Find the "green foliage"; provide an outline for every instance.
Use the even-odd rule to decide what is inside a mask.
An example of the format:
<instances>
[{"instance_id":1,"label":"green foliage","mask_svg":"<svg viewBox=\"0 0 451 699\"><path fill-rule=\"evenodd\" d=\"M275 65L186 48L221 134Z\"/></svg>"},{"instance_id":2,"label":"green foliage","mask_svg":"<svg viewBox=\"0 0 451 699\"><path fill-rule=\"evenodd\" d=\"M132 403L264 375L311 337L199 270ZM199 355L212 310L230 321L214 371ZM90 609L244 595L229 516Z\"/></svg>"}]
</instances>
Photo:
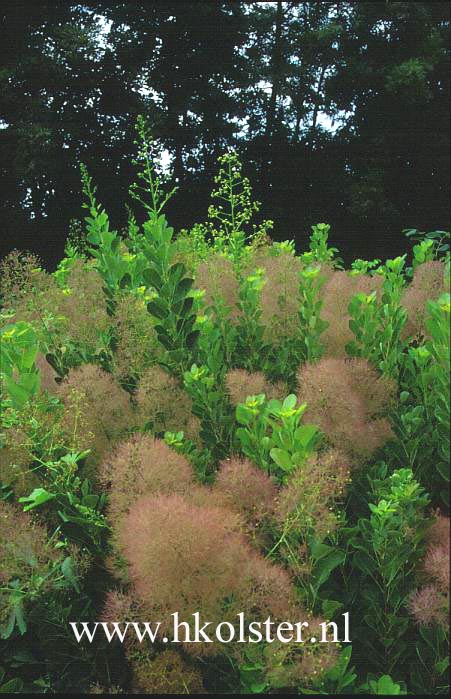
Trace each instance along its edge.
<instances>
[{"instance_id":1,"label":"green foliage","mask_svg":"<svg viewBox=\"0 0 451 699\"><path fill-rule=\"evenodd\" d=\"M116 231L110 231L108 215L95 198L96 188L92 183L92 179L89 175L86 167L81 163L83 192L87 200L83 205L89 212L89 216L85 218L87 226L87 240L93 247L89 249L96 262L96 266L104 281L104 288L107 299L107 307L111 315L114 310L114 295L117 289L127 285L131 281L128 262L122 256L120 250L120 238Z\"/></svg>"},{"instance_id":2,"label":"green foliage","mask_svg":"<svg viewBox=\"0 0 451 699\"><path fill-rule=\"evenodd\" d=\"M334 247L329 247L328 242L330 228L330 224L320 223L312 226L312 232L309 243L309 251L304 253L301 257L305 264L332 263L338 251L338 249Z\"/></svg>"},{"instance_id":3,"label":"green foliage","mask_svg":"<svg viewBox=\"0 0 451 699\"><path fill-rule=\"evenodd\" d=\"M396 422L403 454L419 479L428 486L430 492L441 496L442 501L448 503L448 493L450 454L450 437L449 433L450 417L450 301L449 294L443 294L437 301L428 301L428 317L426 323L429 337L423 345L409 348L405 360L405 365L401 383L401 403Z\"/></svg>"},{"instance_id":4,"label":"green foliage","mask_svg":"<svg viewBox=\"0 0 451 699\"><path fill-rule=\"evenodd\" d=\"M34 328L28 323L21 321L17 323L7 325L0 330L0 359L1 375L7 394L14 408L20 409L30 398L39 392L40 384L40 374L36 367L35 362L38 351L37 337Z\"/></svg>"},{"instance_id":5,"label":"green foliage","mask_svg":"<svg viewBox=\"0 0 451 699\"><path fill-rule=\"evenodd\" d=\"M361 294L356 295L349 304L350 328L355 336L355 340L348 344L347 349L351 356L358 356L366 358L379 368L382 373L393 378L398 378L403 359L404 344L402 338L402 331L407 319L407 311L400 305L401 293L405 283L403 273L405 262L405 255L392 260L387 260L386 265L380 268L379 272L384 278L382 295L379 301L375 291L369 295Z\"/></svg>"},{"instance_id":6,"label":"green foliage","mask_svg":"<svg viewBox=\"0 0 451 699\"><path fill-rule=\"evenodd\" d=\"M233 417L226 397L221 387L216 384L214 376L210 372L207 366L199 366L192 364L190 371L184 372L184 385L193 402L193 413L200 418L202 426L200 434L204 443L216 459L222 458L231 452L233 441Z\"/></svg>"},{"instance_id":7,"label":"green foliage","mask_svg":"<svg viewBox=\"0 0 451 699\"><path fill-rule=\"evenodd\" d=\"M386 464L381 464L374 476L369 477L370 497L368 505L371 514L359 518L355 525L344 530L348 549L347 558L353 572L350 588L352 592L348 603L354 607L360 636L362 622L366 630L361 637L368 659L390 671L409 654L409 644L406 636L410 623L406 608L408 597L413 588L415 570L425 549L425 534L430 522L425 511L430 499L425 491L414 478L412 471L406 468L400 469L388 476Z\"/></svg>"},{"instance_id":8,"label":"green foliage","mask_svg":"<svg viewBox=\"0 0 451 699\"><path fill-rule=\"evenodd\" d=\"M299 330L300 338L300 354L299 359L302 361L313 361L320 358L322 354L322 348L320 336L324 330L328 327L328 323L320 318L322 303L320 296L320 291L325 279L321 275L321 266L310 266L301 271L300 292Z\"/></svg>"},{"instance_id":9,"label":"green foliage","mask_svg":"<svg viewBox=\"0 0 451 699\"><path fill-rule=\"evenodd\" d=\"M199 332L195 328L196 314L193 309L194 299L191 289L194 281L187 273L185 265L181 262L173 262L175 249L172 241L173 229L167 225L165 216L154 216L144 224L145 243L143 250L147 265L143 272L143 278L147 285L154 293L147 305L147 310L158 322L155 326L158 338L168 354L168 364L170 369L180 372L190 364L191 351L196 342Z\"/></svg>"},{"instance_id":10,"label":"green foliage","mask_svg":"<svg viewBox=\"0 0 451 699\"><path fill-rule=\"evenodd\" d=\"M318 428L313 425L301 424L302 417L308 405L303 404L296 408L296 396L290 395L282 402L275 400L265 401L265 395L249 396L244 404L239 404L236 409L236 418L238 423L243 426L237 429L236 434L240 442L243 453L269 474L274 476L282 483L286 480L287 476L303 463L307 457L315 452L320 442L321 436Z\"/></svg>"},{"instance_id":11,"label":"green foliage","mask_svg":"<svg viewBox=\"0 0 451 699\"><path fill-rule=\"evenodd\" d=\"M79 465L88 454L88 451L77 453L68 453L57 460L42 461L38 470L41 474L46 487L35 488L28 496L19 498L19 502L24 503L24 512L45 506L48 514L54 513L61 522L60 527L64 536L78 545L87 547L94 552L100 552L103 547L108 526L102 511L106 503L106 498L104 494L99 495L93 492L92 484L78 475Z\"/></svg>"},{"instance_id":12,"label":"green foliage","mask_svg":"<svg viewBox=\"0 0 451 699\"><path fill-rule=\"evenodd\" d=\"M238 307L241 313L237 331L237 345L235 349L238 362L245 368L251 371L256 370L265 363L265 356L267 348L263 338L264 328L260 319L261 315L260 292L265 282L263 269L258 268L250 275L240 280L239 300Z\"/></svg>"},{"instance_id":13,"label":"green foliage","mask_svg":"<svg viewBox=\"0 0 451 699\"><path fill-rule=\"evenodd\" d=\"M359 692L362 693L374 695L403 695L407 694L404 683L397 683L388 675L384 675L380 677L377 677L373 675L369 675L366 682L359 687Z\"/></svg>"}]
</instances>

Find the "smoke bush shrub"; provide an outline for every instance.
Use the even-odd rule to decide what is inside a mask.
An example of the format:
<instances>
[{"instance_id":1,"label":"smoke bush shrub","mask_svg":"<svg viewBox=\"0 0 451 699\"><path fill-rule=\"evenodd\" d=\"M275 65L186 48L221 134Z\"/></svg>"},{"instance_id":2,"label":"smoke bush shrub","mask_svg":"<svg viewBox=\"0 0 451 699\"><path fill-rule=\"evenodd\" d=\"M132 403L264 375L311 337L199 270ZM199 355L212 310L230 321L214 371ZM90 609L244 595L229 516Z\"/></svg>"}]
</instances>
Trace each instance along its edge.
<instances>
[{"instance_id":1,"label":"smoke bush shrub","mask_svg":"<svg viewBox=\"0 0 451 699\"><path fill-rule=\"evenodd\" d=\"M383 277L382 291L379 299L375 290L369 295L360 293L353 297L348 308L351 318L349 325L355 337L346 347L348 353L355 357L365 357L375 365L385 375L397 379L402 368L405 348L403 333L407 317L407 312L401 304L401 297L406 284L405 271L405 261L406 255L389 260L377 270Z\"/></svg>"},{"instance_id":2,"label":"smoke bush shrub","mask_svg":"<svg viewBox=\"0 0 451 699\"><path fill-rule=\"evenodd\" d=\"M298 372L298 392L299 400L307 402L306 419L319 426L333 446L345 452L353 465L357 466L368 460L375 452L394 436L388 420L380 416L388 411L392 404L396 388L394 382L386 377L380 377L375 369L364 359L354 359L350 360L327 358L315 363L302 365Z\"/></svg>"},{"instance_id":3,"label":"smoke bush shrub","mask_svg":"<svg viewBox=\"0 0 451 699\"><path fill-rule=\"evenodd\" d=\"M75 433L82 447L91 449L90 461L97 464L115 441L119 439L133 422L131 405L129 395L117 384L112 376L96 365L86 364L80 367L71 370L58 388L58 395L67 409L64 414L63 429L69 435ZM88 435L83 439L80 434L80 416L88 431ZM79 402L79 412L74 411L73 407L75 402Z\"/></svg>"},{"instance_id":4,"label":"smoke bush shrub","mask_svg":"<svg viewBox=\"0 0 451 699\"><path fill-rule=\"evenodd\" d=\"M109 517L115 529L119 528L131 505L139 498L144 495L149 496L160 492L166 494L177 493L182 494L186 492L193 483L194 479L192 468L185 458L173 450L162 440L156 439L149 435L139 433L117 446L112 453L102 464L99 470L99 477L104 486L109 489L109 502L108 509Z\"/></svg>"},{"instance_id":5,"label":"smoke bush shrub","mask_svg":"<svg viewBox=\"0 0 451 699\"><path fill-rule=\"evenodd\" d=\"M136 381L140 379L146 369L164 356L154 328L154 321L147 311L144 297L128 293L118 298L115 309L115 313L112 319L115 348L111 361L112 367L112 372L116 379L125 385L134 385Z\"/></svg>"},{"instance_id":6,"label":"smoke bush shrub","mask_svg":"<svg viewBox=\"0 0 451 699\"><path fill-rule=\"evenodd\" d=\"M205 694L201 672L186 661L179 652L172 650L166 650L153 657L142 654L131 660L132 682L136 692L143 694Z\"/></svg>"},{"instance_id":7,"label":"smoke bush shrub","mask_svg":"<svg viewBox=\"0 0 451 699\"><path fill-rule=\"evenodd\" d=\"M51 394L56 394L58 385L57 380L58 374L40 351L36 356L35 363L36 367L39 371L40 375L40 387L41 391L46 391Z\"/></svg>"},{"instance_id":8,"label":"smoke bush shrub","mask_svg":"<svg viewBox=\"0 0 451 699\"><path fill-rule=\"evenodd\" d=\"M229 316L232 321L236 321L239 314L238 306L239 296L239 281L235 270L232 261L219 253L216 253L209 256L207 260L199 265L196 272L195 284L198 289L205 291L204 300L205 307L213 312L214 315L225 314Z\"/></svg>"},{"instance_id":9,"label":"smoke bush shrub","mask_svg":"<svg viewBox=\"0 0 451 699\"><path fill-rule=\"evenodd\" d=\"M348 460L344 454L336 450L327 450L306 460L289 478L285 486L281 488L275 513L276 518L283 530L284 540L289 534L292 542L301 550L306 541L312 538L317 541L321 541L337 527L339 520L337 513L337 505L343 501L345 489L349 481L350 473L350 468Z\"/></svg>"},{"instance_id":10,"label":"smoke bush shrub","mask_svg":"<svg viewBox=\"0 0 451 699\"><path fill-rule=\"evenodd\" d=\"M401 303L407 311L407 321L403 331L403 336L407 338L413 338L420 339L427 334L426 324L425 323L427 315L427 301L438 298L442 293L449 290L446 286L445 274L446 272L445 264L441 261L437 260L431 260L418 265L414 268L413 279L409 285L404 291L401 298Z\"/></svg>"},{"instance_id":11,"label":"smoke bush shrub","mask_svg":"<svg viewBox=\"0 0 451 699\"><path fill-rule=\"evenodd\" d=\"M258 208L236 152L222 156L208 224L197 224L177 240L162 211L175 190L152 162L152 146L144 119L139 119L138 179L129 193L146 211L142 227L131 210L121 233L112 230L85 167L81 173L88 212L85 241L70 239L56 273L46 274L33 254L12 252L1 265L2 407L0 445L0 690L51 691L80 689L166 693L215 689L259 693L404 693L406 685L420 695L445 691L448 664L446 616L449 609L449 518L438 513L431 527L430 507L447 502L449 475L449 294L444 293L450 264L446 233L418 234L411 268L404 255L379 266L380 261L355 260L347 272L328 243L329 225L314 225L307 252L296 253L293 241L273 243L267 235L271 222L251 227L251 216ZM331 644L189 644L170 652L160 637L172 632L171 612L188 622L195 611L211 623L236 622L238 612L255 621L308 619L311 635L320 636L319 620L341 621L341 611L349 609L354 649ZM161 634L149 651L131 633L122 647L67 642L69 619L96 619L101 605L105 622L163 620ZM118 589L109 591L112 576Z\"/></svg>"},{"instance_id":12,"label":"smoke bush shrub","mask_svg":"<svg viewBox=\"0 0 451 699\"><path fill-rule=\"evenodd\" d=\"M106 307L104 294L102 288L102 279L97 270L82 260L76 259L68 274L66 286L61 295L61 302L57 309L57 315L64 316L67 336L72 342L80 344L85 351L94 353L99 343L99 336L108 330L110 322Z\"/></svg>"},{"instance_id":13,"label":"smoke bush shrub","mask_svg":"<svg viewBox=\"0 0 451 699\"><path fill-rule=\"evenodd\" d=\"M13 489L16 497L27 495L39 484L39 479L35 472L33 465L32 443L25 431L19 427L10 427L3 432L2 439L2 445L0 449L0 481L3 485Z\"/></svg>"},{"instance_id":14,"label":"smoke bush shrub","mask_svg":"<svg viewBox=\"0 0 451 699\"><path fill-rule=\"evenodd\" d=\"M30 605L37 596L43 594L55 581L58 565L62 560L62 553L48 539L46 530L43 526L33 521L30 515L19 510L11 504L0 501L0 610L0 622L3 638L7 638L13 631L16 625L22 634L26 631L25 612L25 605Z\"/></svg>"},{"instance_id":15,"label":"smoke bush shrub","mask_svg":"<svg viewBox=\"0 0 451 699\"><path fill-rule=\"evenodd\" d=\"M352 298L359 293L370 294L376 290L379 296L383 281L380 275L371 276L362 274L352 275L347 271L337 270L332 273L322 289L322 303L321 318L329 324L320 338L324 348L324 355L328 357L347 357L346 346L353 338L353 334L349 326L350 316L348 309L349 304Z\"/></svg>"},{"instance_id":16,"label":"smoke bush shrub","mask_svg":"<svg viewBox=\"0 0 451 699\"><path fill-rule=\"evenodd\" d=\"M305 643L301 645L291 643L283 644L279 640L265 646L264 657L266 667L264 673L264 677L269 686L275 689L292 688L303 688L307 694L313 689L320 690L324 688L324 683L327 673L336 665L339 655L339 647L333 643ZM322 631L319 625L323 620L308 616L309 632L310 637L320 638Z\"/></svg>"},{"instance_id":17,"label":"smoke bush shrub","mask_svg":"<svg viewBox=\"0 0 451 699\"><path fill-rule=\"evenodd\" d=\"M133 505L119 532L120 548L130 567L130 576L135 590L149 619L162 619L161 634L171 634L171 614L178 611L179 618L194 623L191 616L196 612L216 625L225 620L236 625L239 612L251 613L254 620L270 615L275 619L289 618L295 607L295 595L287 573L281 568L270 564L253 551L242 535L235 531L227 510L213 507L196 507L177 495L153 497L143 497ZM210 644L183 643L184 648L194 656L221 654L221 643L216 640Z\"/></svg>"},{"instance_id":18,"label":"smoke bush shrub","mask_svg":"<svg viewBox=\"0 0 451 699\"><path fill-rule=\"evenodd\" d=\"M449 518L439 514L426 537L429 544L419 572L419 578L423 583L422 587L411 595L409 602L409 608L418 624L427 626L436 624L448 630L449 612L450 560L450 525Z\"/></svg>"},{"instance_id":19,"label":"smoke bush shrub","mask_svg":"<svg viewBox=\"0 0 451 699\"><path fill-rule=\"evenodd\" d=\"M276 256L270 255L264 251L259 251L254 255L253 264L264 269L265 273L265 283L261 292L261 321L264 327L264 338L269 344L278 345L284 339L296 335L298 321L299 303L298 293L299 285L299 277L302 266L300 260L292 254L284 252Z\"/></svg>"},{"instance_id":20,"label":"smoke bush shrub","mask_svg":"<svg viewBox=\"0 0 451 699\"><path fill-rule=\"evenodd\" d=\"M242 366L252 371L265 364L265 358L267 351L267 344L263 341L264 327L261 322L261 307L260 298L261 290L265 282L262 269L258 268L251 273L240 278L239 302L238 306L240 313L237 329L236 361Z\"/></svg>"},{"instance_id":21,"label":"smoke bush shrub","mask_svg":"<svg viewBox=\"0 0 451 699\"><path fill-rule=\"evenodd\" d=\"M0 296L2 305L7 308L14 308L21 297L30 292L33 287L35 272L41 268L41 261L35 254L28 252L22 252L15 249L3 258L0 263Z\"/></svg>"},{"instance_id":22,"label":"smoke bush shrub","mask_svg":"<svg viewBox=\"0 0 451 699\"><path fill-rule=\"evenodd\" d=\"M156 434L160 434L166 431L183 431L185 437L195 442L199 441L200 422L198 417L193 414L193 403L191 398L182 388L176 378L168 374L165 370L158 366L153 366L145 370L137 385L136 392L134 397L137 408L137 420L140 425L150 429Z\"/></svg>"},{"instance_id":23,"label":"smoke bush shrub","mask_svg":"<svg viewBox=\"0 0 451 699\"><path fill-rule=\"evenodd\" d=\"M430 519L426 509L429 503L428 495L415 479L410 469L398 469L388 476L386 463L378 466L375 474L369 477L371 492L368 505L369 514L358 519L357 524L344 531L348 546L348 560L352 567L355 576L349 587L350 602L363 611L363 615L358 617L358 632L369 658L376 665L383 663L388 672L409 655L410 650L407 632L410 622L407 611L410 595L413 589L415 571L424 554L426 533L430 525Z\"/></svg>"},{"instance_id":24,"label":"smoke bush shrub","mask_svg":"<svg viewBox=\"0 0 451 699\"><path fill-rule=\"evenodd\" d=\"M412 682L418 687L425 687L430 694L440 691L440 687L446 685L449 665L449 611L450 557L450 525L449 518L437 513L435 520L425 536L427 547L426 553L417 570L417 580L419 587L409 595L407 606L417 625L416 655L421 660L419 665L413 663L411 668Z\"/></svg>"},{"instance_id":25,"label":"smoke bush shrub","mask_svg":"<svg viewBox=\"0 0 451 699\"><path fill-rule=\"evenodd\" d=\"M233 510L241 514L250 527L249 531L250 535L255 535L255 529L271 517L274 513L278 490L271 478L248 460L235 457L227 461L223 461L220 465L214 486L212 491L221 493L225 504Z\"/></svg>"}]
</instances>

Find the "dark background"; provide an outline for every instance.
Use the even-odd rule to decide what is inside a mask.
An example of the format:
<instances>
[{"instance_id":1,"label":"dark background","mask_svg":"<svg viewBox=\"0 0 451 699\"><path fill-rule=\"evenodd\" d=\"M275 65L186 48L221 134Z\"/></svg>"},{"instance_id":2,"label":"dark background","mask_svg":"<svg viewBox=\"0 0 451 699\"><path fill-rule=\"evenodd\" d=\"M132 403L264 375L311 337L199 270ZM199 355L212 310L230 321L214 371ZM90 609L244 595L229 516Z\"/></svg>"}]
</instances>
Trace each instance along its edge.
<instances>
[{"instance_id":1,"label":"dark background","mask_svg":"<svg viewBox=\"0 0 451 699\"><path fill-rule=\"evenodd\" d=\"M332 225L331 239L346 259L394 256L407 248L402 228L449 229L449 2L108 2L2 2L0 88L1 205L0 222L1 255L15 247L35 251L51 269L62 255L70 219L82 218L79 161L85 161L98 186L98 194L116 227L125 224L127 192L133 177L134 125L137 114L147 115L158 147L170 154L172 171L180 188L167 212L170 223L180 230L206 219L216 157L230 147L239 149L256 198L263 202L261 217L275 219L274 239L294 238L302 249L313 223L324 221Z\"/></svg>"}]
</instances>

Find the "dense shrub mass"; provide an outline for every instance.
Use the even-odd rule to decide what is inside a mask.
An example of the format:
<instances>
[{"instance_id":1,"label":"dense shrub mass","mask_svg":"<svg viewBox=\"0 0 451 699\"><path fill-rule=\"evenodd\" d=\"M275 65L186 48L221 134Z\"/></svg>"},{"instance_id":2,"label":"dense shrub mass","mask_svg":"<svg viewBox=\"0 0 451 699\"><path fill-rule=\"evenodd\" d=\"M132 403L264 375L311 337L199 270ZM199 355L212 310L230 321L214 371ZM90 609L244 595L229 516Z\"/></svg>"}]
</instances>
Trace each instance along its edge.
<instances>
[{"instance_id":1,"label":"dense shrub mass","mask_svg":"<svg viewBox=\"0 0 451 699\"><path fill-rule=\"evenodd\" d=\"M317 362L304 364L300 369L298 375L298 398L307 404L306 418L321 428L333 446L343 450L355 465L366 461L394 435L388 420L379 416L388 411L395 389L392 381L386 377L379 377L375 369L364 359L346 359L324 358Z\"/></svg>"},{"instance_id":2,"label":"dense shrub mass","mask_svg":"<svg viewBox=\"0 0 451 699\"><path fill-rule=\"evenodd\" d=\"M55 273L46 273L35 256L14 251L2 262L1 371L3 405L0 444L0 692L207 693L440 694L446 687L449 595L449 256L445 234L420 234L411 254L384 262L357 260L346 270L328 241L329 225L314 225L307 250L296 253L291 242L273 243L267 235L270 226L250 227L254 205L236 153L222 156L211 215L219 228L201 223L177 238L162 212L168 196L150 161L141 121L139 187L131 190L147 214L141 228L133 217L122 236L111 229L85 168L82 188L87 199L86 240L79 248L72 243ZM255 643L226 642L210 634L213 642L167 645L175 612L194 631L196 611L203 621L239 633L239 614L244 612L246 633L251 622L309 622L307 640L286 643L261 636ZM123 624L161 621L154 642L128 634L122 642L75 640L71 620ZM350 619L350 638L344 635L346 612Z\"/></svg>"}]
</instances>

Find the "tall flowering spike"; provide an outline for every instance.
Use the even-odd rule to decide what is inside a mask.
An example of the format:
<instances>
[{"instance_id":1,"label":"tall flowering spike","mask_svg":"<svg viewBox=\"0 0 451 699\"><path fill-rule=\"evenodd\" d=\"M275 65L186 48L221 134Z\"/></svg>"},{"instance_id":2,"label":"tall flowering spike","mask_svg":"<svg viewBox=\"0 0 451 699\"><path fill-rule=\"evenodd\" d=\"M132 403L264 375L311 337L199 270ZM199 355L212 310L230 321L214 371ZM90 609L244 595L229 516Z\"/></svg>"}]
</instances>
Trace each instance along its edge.
<instances>
[{"instance_id":1,"label":"tall flowering spike","mask_svg":"<svg viewBox=\"0 0 451 699\"><path fill-rule=\"evenodd\" d=\"M109 517L116 531L132 504L143 495L153 495L161 492L165 494L176 493L182 494L187 492L193 484L194 480L192 468L186 459L172 449L163 441L146 434L139 433L119 445L113 452L111 456L104 461L100 469L100 478L103 485L109 489Z\"/></svg>"},{"instance_id":2,"label":"tall flowering spike","mask_svg":"<svg viewBox=\"0 0 451 699\"><path fill-rule=\"evenodd\" d=\"M445 281L445 267L442 261L429 261L419 265L415 268L412 281L404 292L400 303L406 308L408 316L406 324L403 330L404 337L416 337L420 338L426 334L425 322L427 315L427 301L436 299L445 291L450 291L446 288Z\"/></svg>"},{"instance_id":3,"label":"tall flowering spike","mask_svg":"<svg viewBox=\"0 0 451 699\"><path fill-rule=\"evenodd\" d=\"M191 399L177 381L159 366L151 366L144 372L137 386L135 398L139 423L143 426L148 424L155 434L162 433L166 431L176 432L183 431L186 438L198 441L199 437L200 422L192 412L192 403Z\"/></svg>"},{"instance_id":4,"label":"tall flowering spike","mask_svg":"<svg viewBox=\"0 0 451 699\"><path fill-rule=\"evenodd\" d=\"M219 254L213 254L206 261L201 263L197 269L196 273L195 286L199 289L205 291L204 302L207 307L216 306L218 299L220 304L226 306L230 311L230 317L235 320L239 314L238 306L239 296L239 283L231 260Z\"/></svg>"},{"instance_id":5,"label":"tall flowering spike","mask_svg":"<svg viewBox=\"0 0 451 699\"><path fill-rule=\"evenodd\" d=\"M162 620L160 631L162 636L171 634L173 620L170 615L178 611L180 620L193 624L192 615L197 612L214 627L221 622L228 621L236 626L239 612L253 614L252 619L263 619L269 615L286 619L295 606L295 595L288 576L284 570L267 562L251 549L245 538L234 530L235 523L227 510L218 507L196 506L179 495L143 497L132 506L119 532L120 550L129 564L132 583L148 618ZM215 655L223 650L218 640L211 643L184 643L185 650L194 655Z\"/></svg>"},{"instance_id":6,"label":"tall flowering spike","mask_svg":"<svg viewBox=\"0 0 451 699\"><path fill-rule=\"evenodd\" d=\"M321 428L331 445L344 452L355 466L360 465L368 459L393 436L389 422L381 416L390 409L395 393L395 384L388 378L379 376L376 370L364 359L351 359L326 358L314 363L308 363L301 366L298 372L298 398L301 403L307 402L307 409L305 419Z\"/></svg>"},{"instance_id":7,"label":"tall flowering spike","mask_svg":"<svg viewBox=\"0 0 451 699\"><path fill-rule=\"evenodd\" d=\"M261 371L249 372L243 369L230 369L227 373L225 380L227 391L230 397L231 403L235 406L246 401L247 396L265 394L267 399L277 399L282 400L287 396L289 392L285 384L280 381L272 383L265 376Z\"/></svg>"},{"instance_id":8,"label":"tall flowering spike","mask_svg":"<svg viewBox=\"0 0 451 699\"><path fill-rule=\"evenodd\" d=\"M58 387L58 394L66 408L63 423L63 428L69 437L81 430L82 434L78 434L74 447L78 443L80 448L92 448L91 461L96 464L112 446L133 424L133 413L128 393L119 386L112 376L96 365L86 364L71 370Z\"/></svg>"},{"instance_id":9,"label":"tall flowering spike","mask_svg":"<svg viewBox=\"0 0 451 699\"><path fill-rule=\"evenodd\" d=\"M334 271L324 286L321 294L323 302L321 313L321 318L329 324L321 336L325 356L332 357L347 357L346 344L353 340L354 336L349 326L350 317L348 307L351 300L357 293L364 293L368 295L374 291L381 293L383 278L378 275L372 276L361 274L351 276L347 271Z\"/></svg>"}]
</instances>

